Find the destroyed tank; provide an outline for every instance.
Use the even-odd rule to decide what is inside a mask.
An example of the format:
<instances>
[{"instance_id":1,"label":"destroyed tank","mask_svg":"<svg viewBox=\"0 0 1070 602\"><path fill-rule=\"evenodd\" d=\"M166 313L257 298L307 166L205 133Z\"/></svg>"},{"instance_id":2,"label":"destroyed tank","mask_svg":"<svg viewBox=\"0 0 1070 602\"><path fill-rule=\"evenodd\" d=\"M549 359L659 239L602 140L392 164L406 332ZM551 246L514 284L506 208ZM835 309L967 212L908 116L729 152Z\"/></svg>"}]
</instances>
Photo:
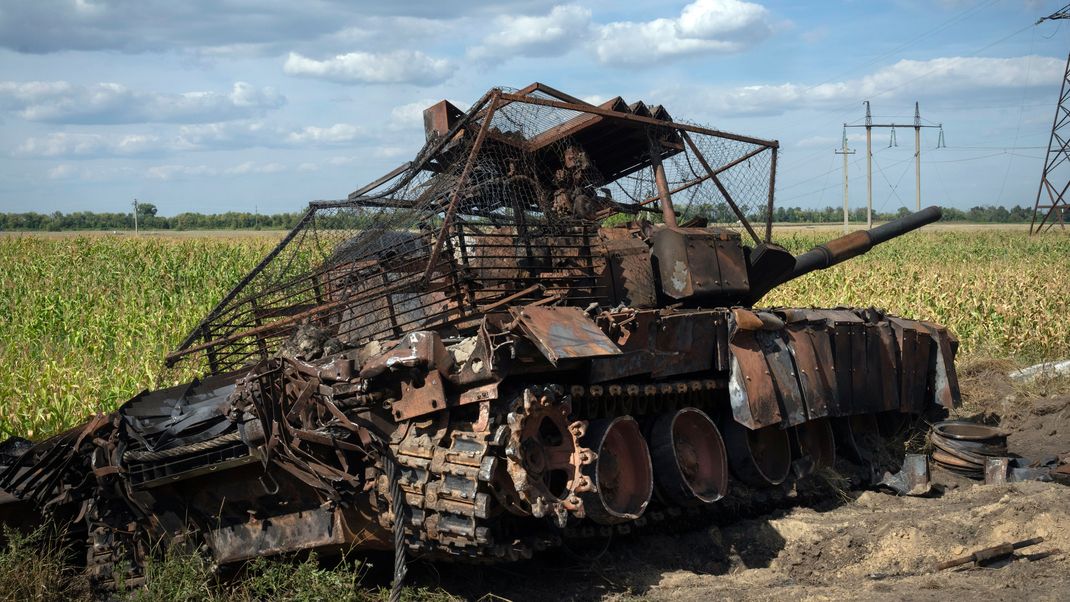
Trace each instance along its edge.
<instances>
[{"instance_id":1,"label":"destroyed tank","mask_svg":"<svg viewBox=\"0 0 1070 602\"><path fill-rule=\"evenodd\" d=\"M869 483L885 468L883 437L928 410L955 406L959 397L953 361L958 343L944 327L871 308L760 308L765 293L793 279L834 265L941 217L935 206L867 231L856 231L796 257L770 240L777 143L675 121L663 107L612 99L596 106L539 83L519 90L493 89L463 112L444 100L424 111L426 144L415 158L342 199L312 202L292 231L205 317L165 362L199 362L204 376L187 384L138 394L115 411L37 444L11 439L0 448L0 520L23 527L48 517L68 524L68 537L85 551L86 571L101 583L136 583L150 549L178 544L206 550L219 566L296 551L391 550L438 560L515 561L575 538L664 526L672 518L737 513L755 500L787 499L787 492L822 468L850 464Z\"/></svg>"}]
</instances>

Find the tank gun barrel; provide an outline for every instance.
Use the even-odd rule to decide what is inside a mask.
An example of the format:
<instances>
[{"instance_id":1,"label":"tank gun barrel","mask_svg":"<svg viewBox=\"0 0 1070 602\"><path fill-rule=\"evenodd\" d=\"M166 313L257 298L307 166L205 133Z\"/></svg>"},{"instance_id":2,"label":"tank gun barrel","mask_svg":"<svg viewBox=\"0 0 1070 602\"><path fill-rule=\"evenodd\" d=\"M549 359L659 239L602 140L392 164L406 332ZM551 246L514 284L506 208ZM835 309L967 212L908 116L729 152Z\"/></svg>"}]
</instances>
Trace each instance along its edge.
<instances>
[{"instance_id":1,"label":"tank gun barrel","mask_svg":"<svg viewBox=\"0 0 1070 602\"><path fill-rule=\"evenodd\" d=\"M892 221L867 231L856 231L817 246L810 250L796 257L795 267L782 282L786 282L816 270L828 268L869 251L872 247L920 228L925 225L938 221L942 216L942 210L937 206L932 206Z\"/></svg>"}]
</instances>

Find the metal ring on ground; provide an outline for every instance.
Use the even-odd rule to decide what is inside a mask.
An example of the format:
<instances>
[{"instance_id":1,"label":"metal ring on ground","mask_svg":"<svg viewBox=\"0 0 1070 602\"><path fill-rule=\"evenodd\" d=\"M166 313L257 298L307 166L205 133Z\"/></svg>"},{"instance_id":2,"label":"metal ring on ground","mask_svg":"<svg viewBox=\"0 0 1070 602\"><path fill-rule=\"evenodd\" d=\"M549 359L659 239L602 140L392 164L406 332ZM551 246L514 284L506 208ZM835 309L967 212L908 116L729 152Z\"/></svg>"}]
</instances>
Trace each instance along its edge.
<instances>
[{"instance_id":1,"label":"metal ring on ground","mask_svg":"<svg viewBox=\"0 0 1070 602\"><path fill-rule=\"evenodd\" d=\"M975 478L983 477L987 460L991 457L1003 457L1007 455L1007 433L1001 429L987 425L963 421L945 421L933 425L929 438L933 448L932 457L936 464L944 468Z\"/></svg>"},{"instance_id":2,"label":"metal ring on ground","mask_svg":"<svg viewBox=\"0 0 1070 602\"><path fill-rule=\"evenodd\" d=\"M650 435L654 474L660 494L677 505L693 506L715 502L724 496L728 487L727 453L721 434L712 420L698 408L688 407L673 413L663 414L657 418Z\"/></svg>"},{"instance_id":3,"label":"metal ring on ground","mask_svg":"<svg viewBox=\"0 0 1070 602\"><path fill-rule=\"evenodd\" d=\"M942 437L949 439L967 441L994 441L1002 439L1005 441L1007 434L1004 430L987 425L964 421L946 421L934 424L932 428L933 432Z\"/></svg>"},{"instance_id":4,"label":"metal ring on ground","mask_svg":"<svg viewBox=\"0 0 1070 602\"><path fill-rule=\"evenodd\" d=\"M745 427L730 417L725 422L723 431L727 448L729 452L729 463L735 476L745 483L759 487L778 485L786 479L791 470L791 447L788 433L775 425L752 430Z\"/></svg>"},{"instance_id":5,"label":"metal ring on ground","mask_svg":"<svg viewBox=\"0 0 1070 602\"><path fill-rule=\"evenodd\" d=\"M792 429L793 438L798 456L809 456L813 464L814 469L834 466L836 450L835 439L831 421L826 418L820 418L801 423Z\"/></svg>"},{"instance_id":6,"label":"metal ring on ground","mask_svg":"<svg viewBox=\"0 0 1070 602\"><path fill-rule=\"evenodd\" d=\"M584 509L587 517L600 524L615 524L638 518L646 509L653 491L653 471L649 449L636 421L631 416L621 416L616 418L591 421L585 434L581 440L581 445L594 451L596 459L593 463L584 466L584 472L593 482L594 490L579 494L584 502Z\"/></svg>"}]
</instances>

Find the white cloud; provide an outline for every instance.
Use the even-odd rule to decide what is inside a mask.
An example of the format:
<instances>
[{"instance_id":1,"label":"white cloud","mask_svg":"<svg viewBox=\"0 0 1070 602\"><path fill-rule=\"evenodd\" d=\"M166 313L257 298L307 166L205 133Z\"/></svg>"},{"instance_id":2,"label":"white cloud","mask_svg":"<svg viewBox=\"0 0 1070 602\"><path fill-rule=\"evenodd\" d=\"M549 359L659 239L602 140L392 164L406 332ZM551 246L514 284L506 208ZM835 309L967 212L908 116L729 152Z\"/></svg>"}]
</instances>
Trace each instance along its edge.
<instances>
[{"instance_id":1,"label":"white cloud","mask_svg":"<svg viewBox=\"0 0 1070 602\"><path fill-rule=\"evenodd\" d=\"M390 122L391 126L398 128L408 128L422 126L423 122L423 111L438 101L428 99L421 99L394 107L391 111L391 115Z\"/></svg>"},{"instance_id":2,"label":"white cloud","mask_svg":"<svg viewBox=\"0 0 1070 602\"><path fill-rule=\"evenodd\" d=\"M147 167L144 172L149 179L170 180L179 177L201 176L218 175L219 170L205 165L198 165L192 166L171 164L169 165L159 165Z\"/></svg>"},{"instance_id":3,"label":"white cloud","mask_svg":"<svg viewBox=\"0 0 1070 602\"><path fill-rule=\"evenodd\" d=\"M696 0L683 8L677 18L661 18L643 22L614 22L598 27L594 46L599 62L612 65L649 65L670 57L701 53L730 53L739 52L766 39L773 32L768 10L759 4L737 0Z\"/></svg>"},{"instance_id":4,"label":"white cloud","mask_svg":"<svg viewBox=\"0 0 1070 602\"><path fill-rule=\"evenodd\" d=\"M77 175L77 168L68 164L60 164L50 169L47 174L49 179L65 179L73 177Z\"/></svg>"},{"instance_id":5,"label":"white cloud","mask_svg":"<svg viewBox=\"0 0 1070 602\"><path fill-rule=\"evenodd\" d=\"M693 107L702 106L704 111L722 115L753 115L776 114L792 109L837 107L864 99L893 98L907 92L916 93L915 82L925 80L924 91L927 98L952 97L966 93L1019 91L1023 88L1054 85L1062 74L1065 60L1053 57L1023 56L1004 58L965 57L942 57L925 60L902 60L857 79L811 85L791 83L751 85L732 88L711 88L679 90L668 94Z\"/></svg>"},{"instance_id":6,"label":"white cloud","mask_svg":"<svg viewBox=\"0 0 1070 602\"><path fill-rule=\"evenodd\" d=\"M24 141L15 151L16 155L32 157L70 157L125 156L143 154L160 150L162 141L157 136L136 134L110 135L71 133L59 132L40 137L31 137Z\"/></svg>"},{"instance_id":7,"label":"white cloud","mask_svg":"<svg viewBox=\"0 0 1070 602\"><path fill-rule=\"evenodd\" d=\"M169 51L224 54L236 52L246 55L278 56L281 47L294 48L296 44L315 46L330 41L331 34L348 30L368 28L397 33L399 26L411 30L423 20L430 23L469 17L488 19L498 14L509 14L540 9L550 4L549 0L509 0L492 3L449 3L438 0L408 0L401 2L349 2L330 0L311 2L187 0L140 0L134 3L124 0L34 0L22 2L0 2L0 46L22 53L49 53L70 50L113 50L126 53Z\"/></svg>"},{"instance_id":8,"label":"white cloud","mask_svg":"<svg viewBox=\"0 0 1070 602\"><path fill-rule=\"evenodd\" d=\"M410 148L399 146L381 146L375 148L372 153L377 158L391 159L408 156L412 154L412 149Z\"/></svg>"},{"instance_id":9,"label":"white cloud","mask_svg":"<svg viewBox=\"0 0 1070 602\"><path fill-rule=\"evenodd\" d=\"M228 175L265 174L279 173L287 170L286 166L276 162L271 162L263 164L248 161L223 170L222 173Z\"/></svg>"},{"instance_id":10,"label":"white cloud","mask_svg":"<svg viewBox=\"0 0 1070 602\"><path fill-rule=\"evenodd\" d=\"M283 68L285 73L296 76L317 78L347 84L369 83L376 84L407 83L419 85L432 85L447 80L457 68L450 61L429 56L419 51L399 50L385 53L355 52L340 54L322 61L306 57L294 52L289 53Z\"/></svg>"},{"instance_id":11,"label":"white cloud","mask_svg":"<svg viewBox=\"0 0 1070 602\"><path fill-rule=\"evenodd\" d=\"M194 177L238 176L256 174L272 174L287 171L291 168L277 162L261 163L248 161L233 166L223 167L202 164L194 165L169 164L150 166L143 171L146 178L160 180L171 180Z\"/></svg>"},{"instance_id":12,"label":"white cloud","mask_svg":"<svg viewBox=\"0 0 1070 602\"><path fill-rule=\"evenodd\" d=\"M176 94L136 91L120 84L103 82L87 86L61 81L40 81L20 82L0 81L0 107L14 112L25 120L53 123L76 124L111 124L152 122L197 123L221 121L251 117L283 106L287 99L272 88L257 88L245 82L236 82L229 92L196 91Z\"/></svg>"},{"instance_id":13,"label":"white cloud","mask_svg":"<svg viewBox=\"0 0 1070 602\"><path fill-rule=\"evenodd\" d=\"M559 56L566 53L589 37L591 25L591 10L575 5L563 5L555 7L545 16L500 16L495 21L495 31L483 39L481 44L470 49L469 56L478 60L497 62L512 56L532 56L536 57Z\"/></svg>"},{"instance_id":14,"label":"white cloud","mask_svg":"<svg viewBox=\"0 0 1070 602\"><path fill-rule=\"evenodd\" d=\"M350 124L335 124L327 128L313 126L309 126L297 131L289 133L286 138L288 142L298 145L305 145L309 143L318 143L333 144L351 142L364 134L364 128Z\"/></svg>"},{"instance_id":15,"label":"white cloud","mask_svg":"<svg viewBox=\"0 0 1070 602\"><path fill-rule=\"evenodd\" d=\"M86 158L109 156L140 156L190 151L255 148L318 148L356 143L364 135L365 129L356 125L340 123L325 127L311 126L289 129L256 121L246 122L230 122L181 126L175 135L133 134L57 133L27 139L15 149L15 155L26 157L53 157Z\"/></svg>"}]
</instances>

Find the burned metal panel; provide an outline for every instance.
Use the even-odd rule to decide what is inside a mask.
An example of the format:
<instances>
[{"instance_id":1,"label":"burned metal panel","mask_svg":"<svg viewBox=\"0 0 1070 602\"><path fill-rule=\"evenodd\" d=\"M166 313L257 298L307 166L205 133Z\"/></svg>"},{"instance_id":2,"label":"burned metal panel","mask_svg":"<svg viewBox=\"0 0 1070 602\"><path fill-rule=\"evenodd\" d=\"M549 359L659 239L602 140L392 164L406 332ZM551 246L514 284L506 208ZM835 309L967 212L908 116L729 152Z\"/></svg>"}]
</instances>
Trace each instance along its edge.
<instances>
[{"instance_id":1,"label":"burned metal panel","mask_svg":"<svg viewBox=\"0 0 1070 602\"><path fill-rule=\"evenodd\" d=\"M412 380L402 380L401 385L402 397L393 404L392 413L396 420L404 420L446 408L447 402L443 375L435 370L430 370Z\"/></svg>"},{"instance_id":2,"label":"burned metal panel","mask_svg":"<svg viewBox=\"0 0 1070 602\"><path fill-rule=\"evenodd\" d=\"M746 261L743 258L743 250L739 235L730 236L728 231L722 229L714 242L716 252L716 256L721 278L719 292L729 296L735 293L748 292L750 287Z\"/></svg>"},{"instance_id":3,"label":"burned metal panel","mask_svg":"<svg viewBox=\"0 0 1070 602\"><path fill-rule=\"evenodd\" d=\"M867 322L864 326L865 339L866 375L868 386L867 404L863 411L866 413L898 409L899 401L896 383L897 375L890 360L890 353L884 349L884 345L882 329L878 323Z\"/></svg>"},{"instance_id":4,"label":"burned metal panel","mask_svg":"<svg viewBox=\"0 0 1070 602\"><path fill-rule=\"evenodd\" d=\"M832 323L832 347L834 355L836 370L836 383L838 403L837 411L833 416L843 416L850 415L854 406L853 367L851 323Z\"/></svg>"},{"instance_id":5,"label":"burned metal panel","mask_svg":"<svg viewBox=\"0 0 1070 602\"><path fill-rule=\"evenodd\" d=\"M662 293L673 299L691 299L738 298L748 291L745 261L738 233L692 228L666 228L656 230L652 238L652 254L655 259Z\"/></svg>"},{"instance_id":6,"label":"burned metal panel","mask_svg":"<svg viewBox=\"0 0 1070 602\"><path fill-rule=\"evenodd\" d=\"M348 544L358 543L358 533L354 531L342 508L320 507L266 518L212 530L208 534L208 543L213 552L216 562L221 564L237 562L261 556L269 556L311 549L333 548L338 549Z\"/></svg>"},{"instance_id":7,"label":"burned metal panel","mask_svg":"<svg viewBox=\"0 0 1070 602\"><path fill-rule=\"evenodd\" d=\"M780 409L776 386L765 358L765 354L756 332L761 328L762 322L754 313L743 309L736 309L731 313L729 346L732 358L730 368L729 389L732 414L736 421L752 430L767 426L780 424L783 418Z\"/></svg>"},{"instance_id":8,"label":"burned metal panel","mask_svg":"<svg viewBox=\"0 0 1070 602\"><path fill-rule=\"evenodd\" d=\"M823 339L825 346L829 340L825 332L816 332L810 325L800 324L791 324L785 331L789 339L789 349L795 364L799 382L799 387L806 405L806 412L809 419L824 417L829 415L829 403L835 394L830 348L827 352L830 356L826 358L820 356L818 338Z\"/></svg>"},{"instance_id":9,"label":"burned metal panel","mask_svg":"<svg viewBox=\"0 0 1070 602\"><path fill-rule=\"evenodd\" d=\"M900 406L899 375L899 355L891 325L886 321L881 321L874 326L878 341L878 347L877 352L870 355L871 361L876 361L879 366L882 391L882 408L886 411L898 411ZM866 333L872 333L872 329Z\"/></svg>"},{"instance_id":10,"label":"burned metal panel","mask_svg":"<svg viewBox=\"0 0 1070 602\"><path fill-rule=\"evenodd\" d=\"M649 373L654 364L655 346L658 312L654 311L634 311L620 314L605 314L599 318L599 323L622 352L618 355L590 359L589 380L596 383Z\"/></svg>"},{"instance_id":11,"label":"burned metal panel","mask_svg":"<svg viewBox=\"0 0 1070 602\"><path fill-rule=\"evenodd\" d=\"M866 342L866 326L863 322L849 324L851 384L852 392L851 414L859 414L874 411L878 406L879 390L872 390L868 370L869 366Z\"/></svg>"},{"instance_id":12,"label":"burned metal panel","mask_svg":"<svg viewBox=\"0 0 1070 602\"><path fill-rule=\"evenodd\" d=\"M555 365L561 360L578 359L618 355L622 352L579 307L527 307L520 309L510 309L511 313L518 318L521 326L545 357Z\"/></svg>"},{"instance_id":13,"label":"burned metal panel","mask_svg":"<svg viewBox=\"0 0 1070 602\"><path fill-rule=\"evenodd\" d=\"M921 327L928 331L934 343L935 354L930 359L930 369L932 397L933 403L940 405L951 410L961 404L961 397L956 373L954 365L954 353L952 349L952 342L947 330L929 322L920 322Z\"/></svg>"},{"instance_id":14,"label":"burned metal panel","mask_svg":"<svg viewBox=\"0 0 1070 602\"><path fill-rule=\"evenodd\" d=\"M782 419L776 397L776 390L772 379L768 372L763 353L752 332L733 338L731 367L729 381L729 389L733 416L736 421L751 429L755 429L780 423Z\"/></svg>"},{"instance_id":15,"label":"burned metal panel","mask_svg":"<svg viewBox=\"0 0 1070 602\"><path fill-rule=\"evenodd\" d=\"M654 366L651 373L654 378L662 378L679 374L709 370L713 363L713 343L716 338L716 315L708 312L684 312L681 313L662 314L656 325Z\"/></svg>"},{"instance_id":16,"label":"burned metal panel","mask_svg":"<svg viewBox=\"0 0 1070 602\"><path fill-rule=\"evenodd\" d=\"M644 241L628 237L606 240L608 259L606 271L610 281L608 288L612 294L613 305L622 304L634 308L651 308L656 306L657 301L653 270L649 247Z\"/></svg>"},{"instance_id":17,"label":"burned metal panel","mask_svg":"<svg viewBox=\"0 0 1070 602\"><path fill-rule=\"evenodd\" d=\"M917 414L923 412L927 404L926 393L930 370L930 359L934 344L931 337L919 322L890 316L888 319L899 343L900 355L900 411Z\"/></svg>"},{"instance_id":18,"label":"burned metal panel","mask_svg":"<svg viewBox=\"0 0 1070 602\"><path fill-rule=\"evenodd\" d=\"M763 350L767 365L774 382L780 407L780 413L784 424L788 426L794 426L807 420L806 406L798 380L795 366L792 355L783 336L783 330L763 330L756 331L755 335Z\"/></svg>"}]
</instances>

